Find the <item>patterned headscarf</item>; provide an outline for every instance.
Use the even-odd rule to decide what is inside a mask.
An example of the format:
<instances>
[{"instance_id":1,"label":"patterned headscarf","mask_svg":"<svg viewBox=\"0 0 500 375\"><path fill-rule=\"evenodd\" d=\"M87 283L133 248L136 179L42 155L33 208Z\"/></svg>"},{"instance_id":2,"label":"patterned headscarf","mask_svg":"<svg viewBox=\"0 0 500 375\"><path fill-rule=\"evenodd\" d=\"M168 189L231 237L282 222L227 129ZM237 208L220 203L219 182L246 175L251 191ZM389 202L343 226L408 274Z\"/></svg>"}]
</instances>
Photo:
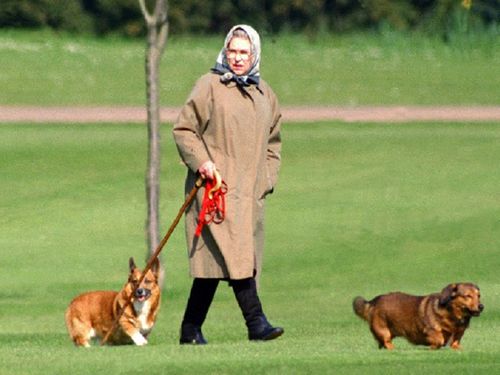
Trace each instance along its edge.
<instances>
[{"instance_id":1,"label":"patterned headscarf","mask_svg":"<svg viewBox=\"0 0 500 375\"><path fill-rule=\"evenodd\" d=\"M261 52L259 35L254 28L248 25L241 24L239 25L233 26L227 35L224 42L224 46L219 53L215 65L211 70L215 73L221 75L221 82L235 81L239 86L248 86L252 84L258 85L260 77L260 58ZM247 75L241 76L237 75L231 71L226 56L226 50L228 45L233 37L233 32L238 29L243 30L249 38L251 45L251 50L253 57L253 63Z\"/></svg>"}]
</instances>

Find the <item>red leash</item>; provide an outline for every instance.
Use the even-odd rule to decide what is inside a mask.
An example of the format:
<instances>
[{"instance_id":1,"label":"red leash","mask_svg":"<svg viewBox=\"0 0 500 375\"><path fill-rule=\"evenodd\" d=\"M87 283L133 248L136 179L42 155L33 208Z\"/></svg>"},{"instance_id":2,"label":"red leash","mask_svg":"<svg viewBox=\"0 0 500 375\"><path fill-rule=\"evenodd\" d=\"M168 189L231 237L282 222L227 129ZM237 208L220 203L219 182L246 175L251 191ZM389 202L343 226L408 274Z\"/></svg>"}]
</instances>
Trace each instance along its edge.
<instances>
[{"instance_id":1,"label":"red leash","mask_svg":"<svg viewBox=\"0 0 500 375\"><path fill-rule=\"evenodd\" d=\"M211 223L220 224L225 219L225 195L227 191L227 185L220 177L219 172L214 172L214 179L207 179L205 183L205 191L201 209L198 218L198 225L196 229L195 236L200 237L203 227Z\"/></svg>"}]
</instances>

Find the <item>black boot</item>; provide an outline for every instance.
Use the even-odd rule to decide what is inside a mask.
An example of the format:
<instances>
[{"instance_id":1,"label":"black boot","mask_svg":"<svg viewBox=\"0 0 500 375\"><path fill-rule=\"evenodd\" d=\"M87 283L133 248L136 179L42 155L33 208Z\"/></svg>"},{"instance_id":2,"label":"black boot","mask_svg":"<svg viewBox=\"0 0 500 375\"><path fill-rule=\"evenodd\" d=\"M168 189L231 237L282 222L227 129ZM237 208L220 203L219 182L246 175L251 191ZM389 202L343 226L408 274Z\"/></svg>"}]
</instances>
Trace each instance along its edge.
<instances>
[{"instance_id":1,"label":"black boot","mask_svg":"<svg viewBox=\"0 0 500 375\"><path fill-rule=\"evenodd\" d=\"M205 319L212 301L218 285L219 281L218 279L203 279L195 278L193 282L190 294L182 322L180 334L180 344L189 344L202 345L207 343L206 339L202 335L201 327Z\"/></svg>"},{"instance_id":2,"label":"black boot","mask_svg":"<svg viewBox=\"0 0 500 375\"><path fill-rule=\"evenodd\" d=\"M249 340L258 340L265 341L274 339L282 335L284 332L283 328L279 327L273 327L267 320L263 312L262 307L257 292L255 280L254 278L247 278L249 279L237 280L231 280L231 284L238 303L240 307L248 329L248 336Z\"/></svg>"},{"instance_id":3,"label":"black boot","mask_svg":"<svg viewBox=\"0 0 500 375\"><path fill-rule=\"evenodd\" d=\"M203 335L201 330L201 326L199 326L189 323L185 323L183 322L181 326L180 338L179 343L184 344L203 345L208 343L207 342Z\"/></svg>"}]
</instances>

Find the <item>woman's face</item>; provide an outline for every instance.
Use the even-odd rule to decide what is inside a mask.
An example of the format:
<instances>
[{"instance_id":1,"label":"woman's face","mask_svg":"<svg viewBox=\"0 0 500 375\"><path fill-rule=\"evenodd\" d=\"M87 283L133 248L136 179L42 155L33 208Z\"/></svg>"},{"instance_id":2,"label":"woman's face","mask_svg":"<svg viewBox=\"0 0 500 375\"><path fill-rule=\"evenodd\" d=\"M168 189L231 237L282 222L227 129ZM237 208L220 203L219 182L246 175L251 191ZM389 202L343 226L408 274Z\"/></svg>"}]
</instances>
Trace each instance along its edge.
<instances>
[{"instance_id":1,"label":"woman's face","mask_svg":"<svg viewBox=\"0 0 500 375\"><path fill-rule=\"evenodd\" d=\"M226 49L226 56L229 66L233 72L237 75L245 75L250 69L252 65L253 61L253 57L251 51L251 45L249 39L237 37L233 37L229 43Z\"/></svg>"}]
</instances>

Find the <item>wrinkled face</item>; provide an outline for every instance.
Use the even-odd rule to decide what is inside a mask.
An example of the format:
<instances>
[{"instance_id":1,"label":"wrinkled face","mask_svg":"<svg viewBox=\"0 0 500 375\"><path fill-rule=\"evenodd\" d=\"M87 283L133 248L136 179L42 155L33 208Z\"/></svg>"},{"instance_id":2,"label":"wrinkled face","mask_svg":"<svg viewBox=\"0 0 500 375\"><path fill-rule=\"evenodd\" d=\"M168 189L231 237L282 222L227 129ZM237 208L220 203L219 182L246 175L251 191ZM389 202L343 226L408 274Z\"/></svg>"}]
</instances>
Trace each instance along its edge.
<instances>
[{"instance_id":1,"label":"wrinkled face","mask_svg":"<svg viewBox=\"0 0 500 375\"><path fill-rule=\"evenodd\" d=\"M480 301L480 292L479 288L475 285L470 283L465 283L461 284L457 284L456 289L455 295L452 300L453 307L459 308L465 313L474 316L479 316L483 309L484 309L484 305Z\"/></svg>"},{"instance_id":2,"label":"wrinkled face","mask_svg":"<svg viewBox=\"0 0 500 375\"><path fill-rule=\"evenodd\" d=\"M233 37L229 43L226 49L226 56L228 64L232 71L237 75L244 75L248 73L253 63L254 58L252 54L250 40L247 38Z\"/></svg>"}]
</instances>

